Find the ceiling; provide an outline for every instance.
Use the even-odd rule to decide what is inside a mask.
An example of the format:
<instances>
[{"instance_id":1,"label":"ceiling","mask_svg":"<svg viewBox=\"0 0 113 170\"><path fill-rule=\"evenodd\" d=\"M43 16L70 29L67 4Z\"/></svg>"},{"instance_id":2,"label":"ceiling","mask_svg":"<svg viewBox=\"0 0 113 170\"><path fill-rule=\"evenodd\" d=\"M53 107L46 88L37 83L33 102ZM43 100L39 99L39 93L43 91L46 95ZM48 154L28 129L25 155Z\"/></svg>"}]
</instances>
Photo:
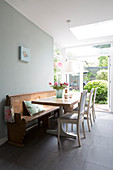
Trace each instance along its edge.
<instances>
[{"instance_id":1,"label":"ceiling","mask_svg":"<svg viewBox=\"0 0 113 170\"><path fill-rule=\"evenodd\" d=\"M12 6L18 11L34 23L43 30L53 37L56 44L59 44L59 46L64 48L67 47L78 46L86 44L97 43L99 43L113 40L113 36L98 38L88 40L80 41L82 40L77 40L69 30L69 27L81 26L82 25L90 24L113 19L113 0L4 0L7 2ZM66 21L71 19L71 23L68 24Z\"/></svg>"}]
</instances>

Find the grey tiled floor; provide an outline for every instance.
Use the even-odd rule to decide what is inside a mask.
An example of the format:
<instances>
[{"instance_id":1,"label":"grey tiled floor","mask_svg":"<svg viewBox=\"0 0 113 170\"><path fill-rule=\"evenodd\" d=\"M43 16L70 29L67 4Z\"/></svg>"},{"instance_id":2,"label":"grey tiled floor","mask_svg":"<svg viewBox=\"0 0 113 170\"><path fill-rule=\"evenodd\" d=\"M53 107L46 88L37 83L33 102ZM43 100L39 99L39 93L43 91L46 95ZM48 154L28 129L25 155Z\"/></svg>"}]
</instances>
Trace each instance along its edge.
<instances>
[{"instance_id":1,"label":"grey tiled floor","mask_svg":"<svg viewBox=\"0 0 113 170\"><path fill-rule=\"evenodd\" d=\"M83 135L81 131L81 137L82 147L78 147L78 143L77 140L69 139L65 138L61 138L61 143L60 148L57 143L57 138L58 137L47 134L45 129L41 127L41 128L36 127L27 132L24 143L25 143L25 146L21 148L16 147L8 144L7 143L0 146L0 170L113 170L113 114L109 113L105 112L107 113L98 112L96 121L91 129L91 132L88 132L86 121L85 123L86 139L82 139ZM74 132L76 131L76 127L74 127ZM70 131L70 126L69 129Z\"/></svg>"}]
</instances>

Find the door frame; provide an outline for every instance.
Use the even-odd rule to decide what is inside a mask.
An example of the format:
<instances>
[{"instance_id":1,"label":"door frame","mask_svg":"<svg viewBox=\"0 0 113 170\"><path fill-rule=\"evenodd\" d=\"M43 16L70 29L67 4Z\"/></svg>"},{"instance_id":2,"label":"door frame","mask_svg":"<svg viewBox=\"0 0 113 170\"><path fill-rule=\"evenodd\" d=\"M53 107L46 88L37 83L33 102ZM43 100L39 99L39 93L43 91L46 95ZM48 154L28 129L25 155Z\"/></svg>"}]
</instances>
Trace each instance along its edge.
<instances>
[{"instance_id":1,"label":"door frame","mask_svg":"<svg viewBox=\"0 0 113 170\"><path fill-rule=\"evenodd\" d=\"M113 69L113 42L112 41L108 41L108 42L97 43L93 43L85 45L73 46L72 48L76 47L74 48L81 47L90 46L99 45L110 44L111 45L110 49L110 53L109 54L105 54L109 56L108 61L108 107L110 108L108 108L110 112L113 112L113 107L111 103L113 98L113 92L112 94L113 85L112 76L113 78L112 74L113 75L112 71ZM66 49L69 47L65 48ZM69 48L71 48L70 46Z\"/></svg>"}]
</instances>

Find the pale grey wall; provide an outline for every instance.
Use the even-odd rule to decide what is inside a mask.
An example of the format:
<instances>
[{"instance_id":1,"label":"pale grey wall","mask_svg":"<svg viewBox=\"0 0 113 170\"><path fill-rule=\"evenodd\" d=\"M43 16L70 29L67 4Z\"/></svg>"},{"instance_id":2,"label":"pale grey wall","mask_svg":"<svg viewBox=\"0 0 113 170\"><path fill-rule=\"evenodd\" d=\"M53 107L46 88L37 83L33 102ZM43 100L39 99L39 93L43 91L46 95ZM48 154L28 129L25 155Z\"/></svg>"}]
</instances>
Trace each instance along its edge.
<instances>
[{"instance_id":1,"label":"pale grey wall","mask_svg":"<svg viewBox=\"0 0 113 170\"><path fill-rule=\"evenodd\" d=\"M4 137L7 133L6 126L3 119L3 107L5 102L5 98L7 94L18 94L30 92L35 92L39 91L50 90L49 85L48 87L48 82L53 80L53 38L36 26L23 16L5 2L2 0L0 0L0 138ZM29 48L31 52L31 60L29 63L25 63L21 61L19 61L18 56L18 48L21 44Z\"/></svg>"}]
</instances>

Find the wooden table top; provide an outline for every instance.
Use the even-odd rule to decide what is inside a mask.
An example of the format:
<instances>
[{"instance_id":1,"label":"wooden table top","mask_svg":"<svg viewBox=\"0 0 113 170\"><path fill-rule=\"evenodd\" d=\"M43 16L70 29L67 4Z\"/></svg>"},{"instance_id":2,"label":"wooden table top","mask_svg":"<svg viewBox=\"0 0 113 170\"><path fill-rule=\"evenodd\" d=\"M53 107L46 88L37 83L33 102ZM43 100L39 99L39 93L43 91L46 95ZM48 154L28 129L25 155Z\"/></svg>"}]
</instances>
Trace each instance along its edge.
<instances>
[{"instance_id":1,"label":"wooden table top","mask_svg":"<svg viewBox=\"0 0 113 170\"><path fill-rule=\"evenodd\" d=\"M55 96L53 97L46 98L34 101L32 101L32 103L37 104L50 105L55 106L59 106L63 107L68 106L70 107L74 105L80 101L80 93L79 95L77 94L78 95L73 95L73 97L71 98L66 99L64 98L56 98Z\"/></svg>"}]
</instances>

